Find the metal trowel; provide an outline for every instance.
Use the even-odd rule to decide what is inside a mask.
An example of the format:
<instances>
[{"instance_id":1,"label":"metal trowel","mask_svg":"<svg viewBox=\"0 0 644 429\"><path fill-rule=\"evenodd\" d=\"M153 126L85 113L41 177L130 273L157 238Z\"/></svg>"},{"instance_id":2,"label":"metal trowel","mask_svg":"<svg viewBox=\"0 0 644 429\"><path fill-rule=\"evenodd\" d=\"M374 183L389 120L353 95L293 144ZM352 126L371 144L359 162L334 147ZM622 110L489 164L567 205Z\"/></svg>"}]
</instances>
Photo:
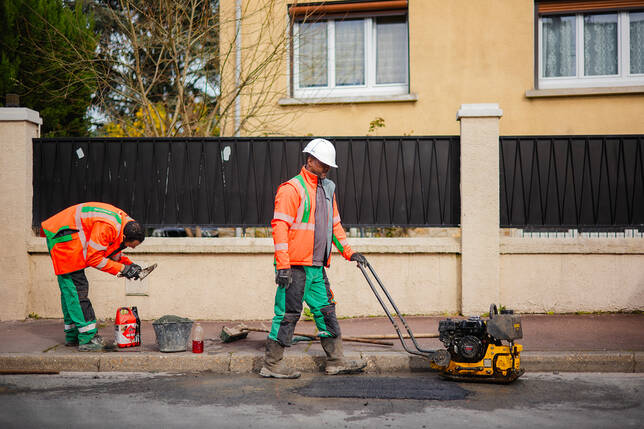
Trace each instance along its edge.
<instances>
[{"instance_id":1,"label":"metal trowel","mask_svg":"<svg viewBox=\"0 0 644 429\"><path fill-rule=\"evenodd\" d=\"M141 281L146 277L157 267L157 263L155 263L143 269L142 269L138 276L138 280L142 280Z\"/></svg>"}]
</instances>

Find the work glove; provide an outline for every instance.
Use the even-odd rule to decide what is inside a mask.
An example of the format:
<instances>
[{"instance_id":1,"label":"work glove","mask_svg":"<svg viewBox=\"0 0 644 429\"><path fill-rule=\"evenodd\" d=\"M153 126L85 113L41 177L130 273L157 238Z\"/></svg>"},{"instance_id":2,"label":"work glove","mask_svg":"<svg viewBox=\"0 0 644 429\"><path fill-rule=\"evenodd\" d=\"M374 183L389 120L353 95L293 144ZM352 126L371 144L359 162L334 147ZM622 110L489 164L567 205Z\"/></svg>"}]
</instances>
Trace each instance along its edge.
<instances>
[{"instance_id":1,"label":"work glove","mask_svg":"<svg viewBox=\"0 0 644 429\"><path fill-rule=\"evenodd\" d=\"M288 269L280 269L276 271L276 276L275 281L276 283L279 287L288 288L292 281L292 277L291 270L290 268Z\"/></svg>"},{"instance_id":2,"label":"work glove","mask_svg":"<svg viewBox=\"0 0 644 429\"><path fill-rule=\"evenodd\" d=\"M358 252L354 252L351 256L349 261L353 261L357 262L362 265L366 265L368 263L367 262L366 258L362 254Z\"/></svg>"},{"instance_id":3,"label":"work glove","mask_svg":"<svg viewBox=\"0 0 644 429\"><path fill-rule=\"evenodd\" d=\"M138 279L138 277L142 269L140 265L134 264L128 264L130 265L125 265L125 268L121 274L122 274L122 276L128 279Z\"/></svg>"}]
</instances>

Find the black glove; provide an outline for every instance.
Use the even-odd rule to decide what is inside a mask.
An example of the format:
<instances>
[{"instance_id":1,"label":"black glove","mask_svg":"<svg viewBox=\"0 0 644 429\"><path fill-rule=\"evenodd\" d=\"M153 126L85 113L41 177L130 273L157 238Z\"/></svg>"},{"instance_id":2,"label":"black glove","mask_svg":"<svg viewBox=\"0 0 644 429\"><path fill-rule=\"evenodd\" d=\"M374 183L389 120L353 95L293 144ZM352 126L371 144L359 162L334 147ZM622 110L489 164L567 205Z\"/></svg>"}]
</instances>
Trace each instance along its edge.
<instances>
[{"instance_id":1,"label":"black glove","mask_svg":"<svg viewBox=\"0 0 644 429\"><path fill-rule=\"evenodd\" d=\"M287 269L283 269L277 270L276 275L275 281L278 285L279 287L288 288L292 281L291 269Z\"/></svg>"},{"instance_id":2,"label":"black glove","mask_svg":"<svg viewBox=\"0 0 644 429\"><path fill-rule=\"evenodd\" d=\"M350 261L354 261L359 263L360 264L365 265L368 263L367 262L366 258L362 254L358 252L354 252L350 258Z\"/></svg>"},{"instance_id":3,"label":"black glove","mask_svg":"<svg viewBox=\"0 0 644 429\"><path fill-rule=\"evenodd\" d=\"M128 279L138 279L138 277L142 269L139 265L135 264L131 264L129 265L125 265L125 269L124 270L121 274Z\"/></svg>"}]
</instances>

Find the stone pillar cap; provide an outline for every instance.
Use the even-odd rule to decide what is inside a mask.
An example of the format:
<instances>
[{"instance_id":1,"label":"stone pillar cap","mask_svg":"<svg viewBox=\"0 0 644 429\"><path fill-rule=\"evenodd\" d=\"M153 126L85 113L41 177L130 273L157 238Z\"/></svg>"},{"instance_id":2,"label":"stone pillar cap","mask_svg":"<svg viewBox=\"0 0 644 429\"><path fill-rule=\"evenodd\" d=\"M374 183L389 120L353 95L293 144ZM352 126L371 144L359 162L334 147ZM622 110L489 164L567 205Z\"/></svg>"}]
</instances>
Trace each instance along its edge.
<instances>
[{"instance_id":1,"label":"stone pillar cap","mask_svg":"<svg viewBox=\"0 0 644 429\"><path fill-rule=\"evenodd\" d=\"M460 108L457 113L457 121L464 117L496 117L498 118L503 116L503 111L499 107L499 103L480 103L476 104L462 104Z\"/></svg>"},{"instance_id":2,"label":"stone pillar cap","mask_svg":"<svg viewBox=\"0 0 644 429\"><path fill-rule=\"evenodd\" d=\"M43 121L38 112L27 108L17 107L0 107L0 122L19 121L24 121L31 122L38 125L42 125Z\"/></svg>"}]
</instances>

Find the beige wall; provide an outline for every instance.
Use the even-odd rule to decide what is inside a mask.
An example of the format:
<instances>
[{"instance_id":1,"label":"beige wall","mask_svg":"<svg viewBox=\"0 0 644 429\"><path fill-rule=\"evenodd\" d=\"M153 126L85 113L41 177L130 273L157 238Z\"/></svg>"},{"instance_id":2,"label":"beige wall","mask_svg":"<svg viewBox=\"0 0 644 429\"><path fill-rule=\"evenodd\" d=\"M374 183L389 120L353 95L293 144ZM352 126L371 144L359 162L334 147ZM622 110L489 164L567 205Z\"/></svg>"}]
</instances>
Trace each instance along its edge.
<instances>
[{"instance_id":1,"label":"beige wall","mask_svg":"<svg viewBox=\"0 0 644 429\"><path fill-rule=\"evenodd\" d=\"M166 314L174 314L197 319L236 319L240 320L269 319L273 317L273 301L275 292L272 239L235 239L187 238L175 239L149 238L129 255L135 262L146 265L156 262L160 266L146 279L148 296L126 296L126 281L93 269L86 270L90 286L90 296L98 318L114 318L117 307L137 305L142 319L154 319ZM457 312L457 289L460 267L457 238L438 238L431 240L403 240L357 239L352 241L358 250L365 251L386 287L405 314L440 314ZM344 260L339 254L335 254L328 273L337 303L337 312L340 317L350 317L385 314L355 263ZM28 309L42 317L61 318L59 291L43 237L30 239L30 259L32 282L29 292Z\"/></svg>"},{"instance_id":2,"label":"beige wall","mask_svg":"<svg viewBox=\"0 0 644 429\"><path fill-rule=\"evenodd\" d=\"M501 256L501 271L500 302L520 312L557 313L607 311L631 311L644 309L644 256L640 254L633 255L615 254L540 254L536 255L513 254Z\"/></svg>"},{"instance_id":3,"label":"beige wall","mask_svg":"<svg viewBox=\"0 0 644 429\"><path fill-rule=\"evenodd\" d=\"M114 318L117 307L137 305L143 319L154 319L166 314L175 314L196 319L217 319L250 320L271 318L274 292L271 239L149 238L129 256L137 263L159 263L159 268L146 279L149 296L126 296L125 280L91 269L86 270L90 285L90 297L99 318ZM502 237L501 242L499 297L498 304L526 313L593 311L623 311L644 310L644 244L642 239L522 239ZM460 305L461 261L459 239L446 237L427 239L350 239L355 249L365 253L403 314L441 315L458 313ZM384 314L359 270L336 253L328 273L337 302L339 317L352 317ZM43 239L33 237L29 242L32 281L28 293L27 310L42 317L59 318L61 314L58 288ZM482 293L479 300L480 308L464 311L465 316L485 313L491 301ZM23 318L3 312L0 319Z\"/></svg>"},{"instance_id":4,"label":"beige wall","mask_svg":"<svg viewBox=\"0 0 644 429\"><path fill-rule=\"evenodd\" d=\"M352 103L300 106L278 106L277 99L287 96L288 68L286 59L279 65L284 72L274 94L265 102L273 111L273 118L266 124L265 132L292 135L366 135L371 121L378 117L384 118L386 127L377 130L376 135L457 135L459 130L453 114L463 103L498 102L506 113L500 125L500 135L569 134L611 134L644 133L644 89L638 94L526 98L526 91L534 89L534 0L409 0L410 92L418 97L416 102ZM291 2L279 0L275 9L274 25L284 30L286 26L286 4ZM234 5L234 0L226 0L221 3L224 11ZM262 135L261 128L251 128L248 135ZM245 43L253 40L253 36L246 36Z\"/></svg>"},{"instance_id":5,"label":"beige wall","mask_svg":"<svg viewBox=\"0 0 644 429\"><path fill-rule=\"evenodd\" d=\"M543 313L552 312L631 311L644 309L644 238L614 238L610 239L592 238L532 238L504 237L501 242L501 271L500 300L510 307L522 311Z\"/></svg>"},{"instance_id":6,"label":"beige wall","mask_svg":"<svg viewBox=\"0 0 644 429\"><path fill-rule=\"evenodd\" d=\"M32 216L32 138L39 137L39 128L42 121L37 112L23 108L0 108L0 219L3 219L2 235L3 243L0 247L0 319L23 319L28 313L27 295L29 288L29 260L27 252L27 240L31 233L30 227Z\"/></svg>"}]
</instances>

